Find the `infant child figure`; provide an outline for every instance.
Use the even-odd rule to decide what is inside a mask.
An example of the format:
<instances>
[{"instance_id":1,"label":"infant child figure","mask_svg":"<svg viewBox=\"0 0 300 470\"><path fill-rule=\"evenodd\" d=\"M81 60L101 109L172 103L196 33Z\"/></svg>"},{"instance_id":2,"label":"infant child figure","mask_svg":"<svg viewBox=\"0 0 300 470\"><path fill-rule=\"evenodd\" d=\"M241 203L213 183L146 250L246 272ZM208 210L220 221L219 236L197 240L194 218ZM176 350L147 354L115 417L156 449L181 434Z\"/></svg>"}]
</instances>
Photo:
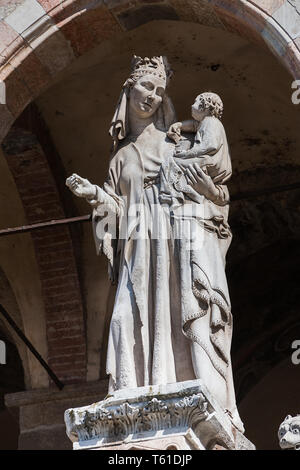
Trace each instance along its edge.
<instances>
[{"instance_id":1,"label":"infant child figure","mask_svg":"<svg viewBox=\"0 0 300 470\"><path fill-rule=\"evenodd\" d=\"M178 199L177 191L200 203L202 197L206 195L199 190L199 183L197 186L197 173L200 178L207 177L215 187L216 195L214 202L219 205L226 205L229 199L227 187L223 184L230 178L232 172L230 156L225 130L220 120L223 112L223 104L221 99L216 93L206 92L197 96L191 108L192 119L172 124L167 134L176 144L174 155L167 164L162 166L161 177L161 193L166 200L169 194ZM195 134L192 148L189 140L182 136L182 133L191 133Z\"/></svg>"},{"instance_id":2,"label":"infant child figure","mask_svg":"<svg viewBox=\"0 0 300 470\"><path fill-rule=\"evenodd\" d=\"M175 123L170 128L168 132L168 137L176 142L175 154L176 163L186 168L190 163L198 163L202 170L212 178L215 184L224 178L225 167L228 173L228 162L229 156L227 140L225 130L220 120L223 112L223 104L221 99L216 93L206 92L197 96L191 108L191 112L193 119ZM190 142L182 136L182 132L195 133L194 143L191 149L183 149Z\"/></svg>"}]
</instances>

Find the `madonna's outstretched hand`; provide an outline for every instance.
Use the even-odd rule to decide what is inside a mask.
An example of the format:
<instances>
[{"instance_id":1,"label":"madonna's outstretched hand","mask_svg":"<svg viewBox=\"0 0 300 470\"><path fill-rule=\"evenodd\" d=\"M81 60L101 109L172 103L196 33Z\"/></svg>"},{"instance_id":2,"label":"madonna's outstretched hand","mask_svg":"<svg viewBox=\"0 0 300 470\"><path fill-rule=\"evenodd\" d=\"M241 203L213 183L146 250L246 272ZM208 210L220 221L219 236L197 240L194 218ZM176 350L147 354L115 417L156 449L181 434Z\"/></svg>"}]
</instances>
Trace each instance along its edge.
<instances>
[{"instance_id":1,"label":"madonna's outstretched hand","mask_svg":"<svg viewBox=\"0 0 300 470\"><path fill-rule=\"evenodd\" d=\"M96 189L95 185L91 184L87 179L83 178L78 175L74 173L66 180L66 185L76 196L86 198L88 199L96 196Z\"/></svg>"}]
</instances>

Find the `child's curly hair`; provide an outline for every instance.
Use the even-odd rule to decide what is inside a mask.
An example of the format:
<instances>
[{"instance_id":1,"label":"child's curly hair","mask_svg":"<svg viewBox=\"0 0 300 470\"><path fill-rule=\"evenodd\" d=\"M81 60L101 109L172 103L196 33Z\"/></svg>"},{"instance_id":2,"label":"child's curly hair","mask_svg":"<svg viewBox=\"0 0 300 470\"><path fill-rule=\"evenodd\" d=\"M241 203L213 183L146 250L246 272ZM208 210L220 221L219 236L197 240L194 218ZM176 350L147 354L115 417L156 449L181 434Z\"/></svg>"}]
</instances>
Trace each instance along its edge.
<instances>
[{"instance_id":1,"label":"child's curly hair","mask_svg":"<svg viewBox=\"0 0 300 470\"><path fill-rule=\"evenodd\" d=\"M210 92L206 92L199 95L199 108L201 108L205 110L208 109L212 115L220 119L222 118L223 110L223 103L220 97L215 93Z\"/></svg>"}]
</instances>

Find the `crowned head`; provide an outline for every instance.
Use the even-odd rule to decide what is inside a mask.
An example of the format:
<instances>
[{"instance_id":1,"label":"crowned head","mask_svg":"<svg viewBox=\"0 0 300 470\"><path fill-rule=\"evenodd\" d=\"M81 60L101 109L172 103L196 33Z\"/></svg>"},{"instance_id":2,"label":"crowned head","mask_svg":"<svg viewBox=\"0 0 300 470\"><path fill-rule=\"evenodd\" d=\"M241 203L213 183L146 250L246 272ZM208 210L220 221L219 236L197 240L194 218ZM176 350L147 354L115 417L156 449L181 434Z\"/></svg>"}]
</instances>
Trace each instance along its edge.
<instances>
[{"instance_id":1,"label":"crowned head","mask_svg":"<svg viewBox=\"0 0 300 470\"><path fill-rule=\"evenodd\" d=\"M157 128L164 130L168 129L170 125L176 121L175 111L172 102L165 91L172 74L167 58L163 56L148 57L142 58L134 55L131 64L131 73L129 77L123 85L122 90L117 107L114 114L110 129L110 133L113 139L113 148L114 152L118 146L119 141L125 138L130 133L129 119L152 119Z\"/></svg>"},{"instance_id":2,"label":"crowned head","mask_svg":"<svg viewBox=\"0 0 300 470\"><path fill-rule=\"evenodd\" d=\"M167 84L171 75L171 71L167 59L164 57L143 58L134 56L132 62L132 68L131 75L125 83L125 87L129 92L129 108L131 111L131 115L142 119L147 118L151 118L158 110L163 101Z\"/></svg>"},{"instance_id":3,"label":"crowned head","mask_svg":"<svg viewBox=\"0 0 300 470\"><path fill-rule=\"evenodd\" d=\"M151 58L146 57L144 58L134 55L132 60L131 67L131 75L126 81L124 85L131 87L141 78L148 75L153 76L159 79L164 83L165 89L173 73L168 62L167 58L164 56L155 56Z\"/></svg>"}]
</instances>

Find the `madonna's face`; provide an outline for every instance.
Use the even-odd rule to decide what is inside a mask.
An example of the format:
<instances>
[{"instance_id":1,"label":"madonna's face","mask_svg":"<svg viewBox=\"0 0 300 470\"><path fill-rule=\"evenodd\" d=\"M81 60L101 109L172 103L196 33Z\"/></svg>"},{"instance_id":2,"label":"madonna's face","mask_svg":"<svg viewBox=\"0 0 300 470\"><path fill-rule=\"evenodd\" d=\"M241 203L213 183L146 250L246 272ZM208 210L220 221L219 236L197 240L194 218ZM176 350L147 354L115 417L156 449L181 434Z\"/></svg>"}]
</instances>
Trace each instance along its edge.
<instances>
[{"instance_id":1,"label":"madonna's face","mask_svg":"<svg viewBox=\"0 0 300 470\"><path fill-rule=\"evenodd\" d=\"M162 102L163 97L165 90L165 84L163 80L153 75L149 74L142 77L135 83L130 92L130 102L129 100L130 107L136 114L138 117L143 118L151 117L156 111Z\"/></svg>"}]
</instances>

